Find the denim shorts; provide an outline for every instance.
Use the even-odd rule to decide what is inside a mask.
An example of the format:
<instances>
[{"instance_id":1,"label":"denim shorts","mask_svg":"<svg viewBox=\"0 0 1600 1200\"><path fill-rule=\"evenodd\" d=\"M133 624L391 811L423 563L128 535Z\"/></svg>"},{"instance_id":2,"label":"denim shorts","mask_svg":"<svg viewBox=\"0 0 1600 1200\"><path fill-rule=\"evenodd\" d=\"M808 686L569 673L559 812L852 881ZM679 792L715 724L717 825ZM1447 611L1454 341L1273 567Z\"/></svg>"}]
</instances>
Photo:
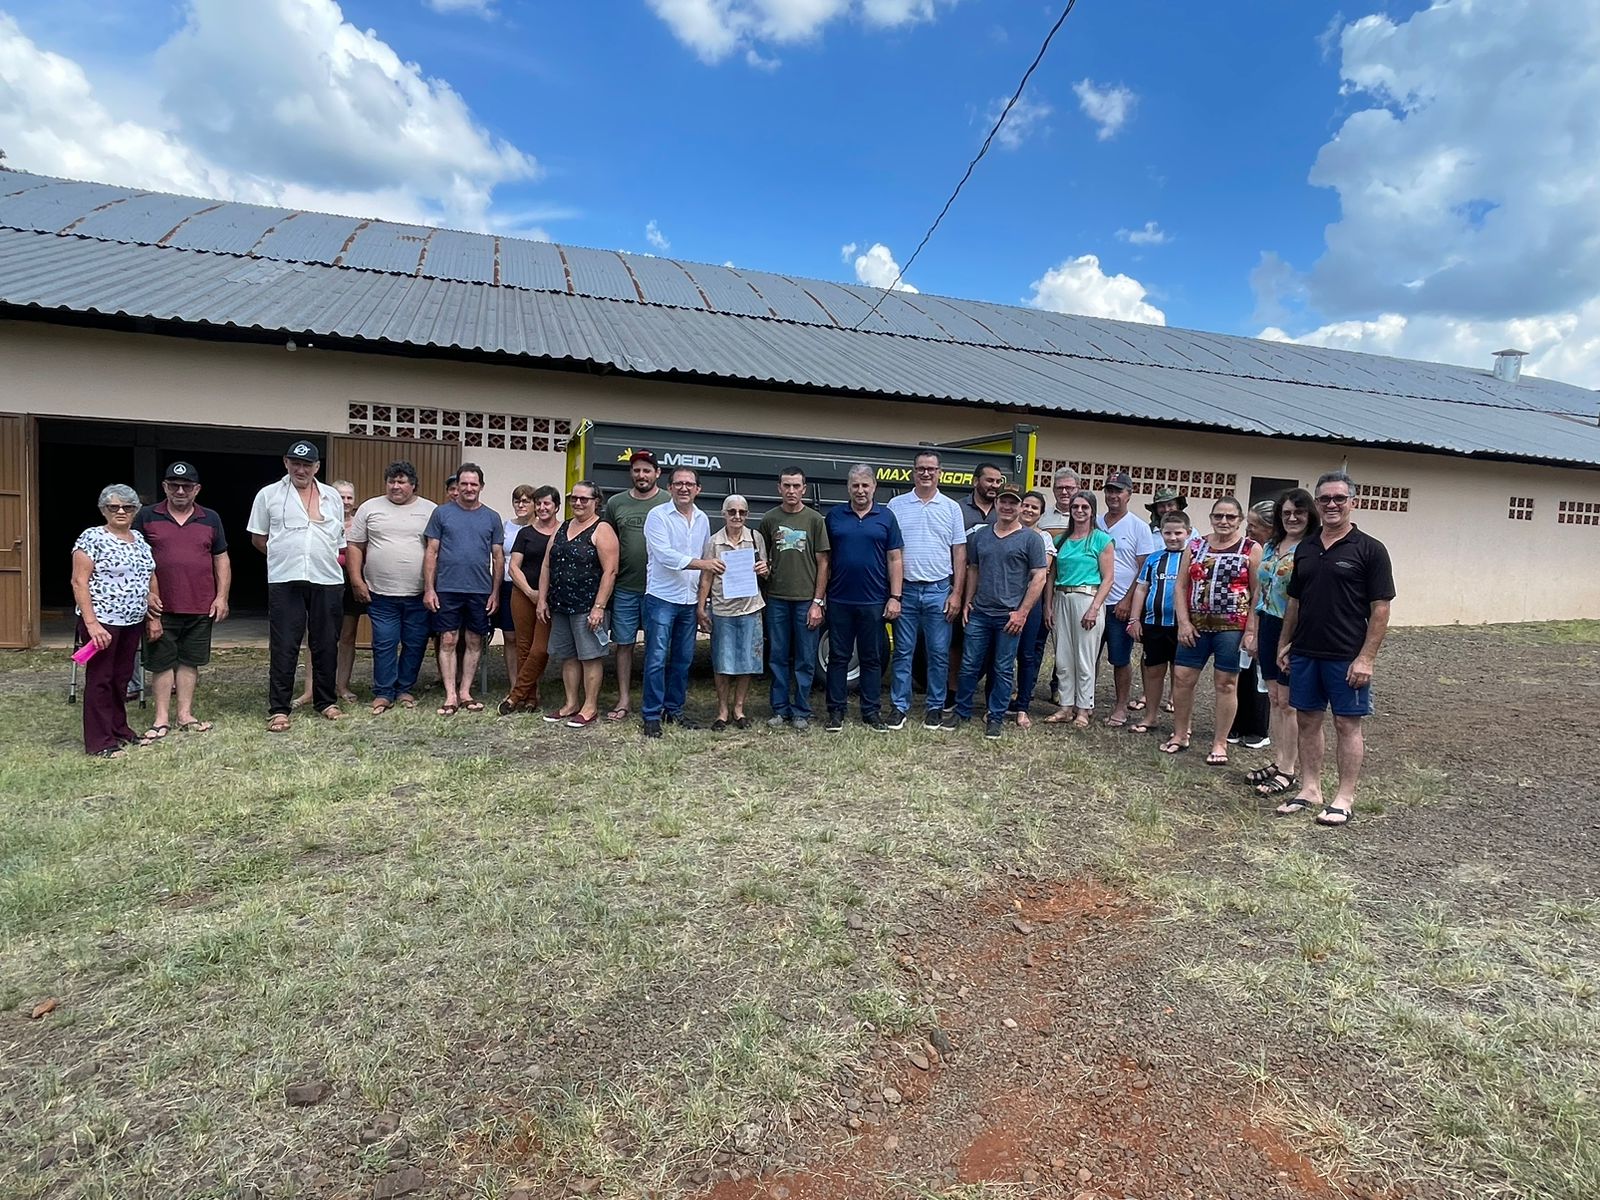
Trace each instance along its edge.
<instances>
[{"instance_id":1,"label":"denim shorts","mask_svg":"<svg viewBox=\"0 0 1600 1200\"><path fill-rule=\"evenodd\" d=\"M1290 664L1290 704L1295 710L1321 712L1329 707L1336 716L1363 717L1371 714L1370 685L1357 689L1350 686L1346 678L1352 660L1315 659L1291 653Z\"/></svg>"},{"instance_id":2,"label":"denim shorts","mask_svg":"<svg viewBox=\"0 0 1600 1200\"><path fill-rule=\"evenodd\" d=\"M512 607L512 594L515 590L515 584L508 580L504 580L500 586L500 595L498 608L492 619L493 628L509 632L513 632L515 628Z\"/></svg>"},{"instance_id":3,"label":"denim shorts","mask_svg":"<svg viewBox=\"0 0 1600 1200\"><path fill-rule=\"evenodd\" d=\"M1216 631L1198 630L1194 646L1178 645L1175 658L1176 665L1201 670L1214 655L1215 661L1215 670L1227 673L1237 673L1241 670L1240 657L1242 630L1226 630Z\"/></svg>"},{"instance_id":4,"label":"denim shorts","mask_svg":"<svg viewBox=\"0 0 1600 1200\"><path fill-rule=\"evenodd\" d=\"M1277 659L1282 627L1282 618L1272 616L1263 612L1258 615L1258 637L1257 654L1260 676L1265 682L1286 685L1290 683L1289 675L1277 668Z\"/></svg>"},{"instance_id":5,"label":"denim shorts","mask_svg":"<svg viewBox=\"0 0 1600 1200\"><path fill-rule=\"evenodd\" d=\"M464 628L467 632L481 636L490 634L492 627L491 618L486 609L488 594L443 591L437 593L439 609L431 614L431 631L437 634L457 632Z\"/></svg>"},{"instance_id":6,"label":"denim shorts","mask_svg":"<svg viewBox=\"0 0 1600 1200\"><path fill-rule=\"evenodd\" d=\"M714 673L727 676L758 675L764 673L762 614L758 612L737 616L712 615L711 649Z\"/></svg>"},{"instance_id":7,"label":"denim shorts","mask_svg":"<svg viewBox=\"0 0 1600 1200\"><path fill-rule=\"evenodd\" d=\"M591 661L605 657L610 649L611 641L604 622L597 631L588 626L588 612L569 614L552 612L547 650L552 661L560 662L570 659Z\"/></svg>"},{"instance_id":8,"label":"denim shorts","mask_svg":"<svg viewBox=\"0 0 1600 1200\"><path fill-rule=\"evenodd\" d=\"M1127 631L1127 623L1116 619L1111 610L1113 606L1108 604L1106 610L1107 615L1104 638L1108 662L1115 668L1125 667L1131 664L1133 649L1135 644L1131 636Z\"/></svg>"},{"instance_id":9,"label":"denim shorts","mask_svg":"<svg viewBox=\"0 0 1600 1200\"><path fill-rule=\"evenodd\" d=\"M636 643L642 624L642 610L644 593L617 589L612 594L609 615L611 635L614 642L625 647Z\"/></svg>"}]
</instances>

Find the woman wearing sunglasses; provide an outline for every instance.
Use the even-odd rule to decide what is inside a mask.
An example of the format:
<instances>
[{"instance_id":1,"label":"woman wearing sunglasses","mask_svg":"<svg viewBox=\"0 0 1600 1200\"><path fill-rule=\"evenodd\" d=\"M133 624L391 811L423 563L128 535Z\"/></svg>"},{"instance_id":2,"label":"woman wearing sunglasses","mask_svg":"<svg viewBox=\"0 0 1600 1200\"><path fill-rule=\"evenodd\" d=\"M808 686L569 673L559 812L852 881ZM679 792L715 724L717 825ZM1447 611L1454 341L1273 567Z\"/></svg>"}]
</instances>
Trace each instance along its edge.
<instances>
[{"instance_id":1,"label":"woman wearing sunglasses","mask_svg":"<svg viewBox=\"0 0 1600 1200\"><path fill-rule=\"evenodd\" d=\"M1225 496L1214 501L1210 514L1211 534L1191 540L1178 569L1180 586L1174 594L1179 644L1174 667L1175 722L1173 735L1160 749L1169 756L1187 750L1190 742L1195 691L1198 678L1208 661L1214 661L1215 727L1212 747L1205 760L1211 766L1227 766L1227 736L1236 712L1241 646L1245 629L1256 603L1261 546L1244 533L1244 509L1237 497Z\"/></svg>"},{"instance_id":2,"label":"woman wearing sunglasses","mask_svg":"<svg viewBox=\"0 0 1600 1200\"><path fill-rule=\"evenodd\" d=\"M142 534L131 528L141 506L137 493L125 485L110 485L99 494L99 508L105 519L103 526L86 528L74 544L72 555L72 588L79 613L78 638L98 648L86 664L82 706L85 752L103 758L122 758L124 744L147 745L127 724L126 698L143 629L147 627L152 641L161 638L160 603L152 553Z\"/></svg>"}]
</instances>

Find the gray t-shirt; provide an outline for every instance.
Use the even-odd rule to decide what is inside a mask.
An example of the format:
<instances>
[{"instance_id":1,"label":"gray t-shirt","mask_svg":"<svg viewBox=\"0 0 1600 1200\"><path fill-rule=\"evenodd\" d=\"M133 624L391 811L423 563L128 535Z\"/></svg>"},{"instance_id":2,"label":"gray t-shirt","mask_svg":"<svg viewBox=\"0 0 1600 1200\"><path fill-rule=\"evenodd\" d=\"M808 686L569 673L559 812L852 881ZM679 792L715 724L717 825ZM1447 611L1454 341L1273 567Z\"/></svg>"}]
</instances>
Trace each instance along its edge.
<instances>
[{"instance_id":1,"label":"gray t-shirt","mask_svg":"<svg viewBox=\"0 0 1600 1200\"><path fill-rule=\"evenodd\" d=\"M491 577L491 554L494 547L500 545L503 537L503 523L498 513L485 505L469 511L452 502L438 506L429 519L425 532L425 538L438 540L440 544L435 584L435 591L465 593L487 596L498 584Z\"/></svg>"},{"instance_id":2,"label":"gray t-shirt","mask_svg":"<svg viewBox=\"0 0 1600 1200\"><path fill-rule=\"evenodd\" d=\"M1047 557L1044 542L1034 531L1020 526L1004 537L996 536L993 526L983 526L970 535L968 541L968 566L977 568L977 585L972 604L973 610L988 615L1007 615L1021 607L1033 572L1047 567Z\"/></svg>"}]
</instances>

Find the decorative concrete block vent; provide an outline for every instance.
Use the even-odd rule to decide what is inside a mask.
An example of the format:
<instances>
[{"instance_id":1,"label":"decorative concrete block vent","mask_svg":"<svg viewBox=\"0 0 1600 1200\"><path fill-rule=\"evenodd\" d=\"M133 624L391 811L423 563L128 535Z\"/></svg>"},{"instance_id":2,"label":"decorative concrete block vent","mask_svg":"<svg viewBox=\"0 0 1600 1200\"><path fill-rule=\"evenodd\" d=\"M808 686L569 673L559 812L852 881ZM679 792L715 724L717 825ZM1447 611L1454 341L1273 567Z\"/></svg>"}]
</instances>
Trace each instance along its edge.
<instances>
[{"instance_id":1,"label":"decorative concrete block vent","mask_svg":"<svg viewBox=\"0 0 1600 1200\"><path fill-rule=\"evenodd\" d=\"M1513 520L1531 521L1533 519L1535 503L1533 497L1523 497L1511 496L1509 500L1508 519Z\"/></svg>"},{"instance_id":2,"label":"decorative concrete block vent","mask_svg":"<svg viewBox=\"0 0 1600 1200\"><path fill-rule=\"evenodd\" d=\"M1135 494L1152 496L1159 488L1169 486L1176 487L1192 499L1212 499L1235 494L1238 478L1236 473L1150 466L1042 458L1036 460L1035 486L1048 492L1052 484L1054 472L1061 467L1068 467L1077 472L1083 488L1097 492L1103 489L1106 477L1120 470L1126 471L1134 481Z\"/></svg>"},{"instance_id":3,"label":"decorative concrete block vent","mask_svg":"<svg viewBox=\"0 0 1600 1200\"><path fill-rule=\"evenodd\" d=\"M571 434L571 422L566 419L438 408L350 403L348 407L348 432L353 435L455 443L463 446L526 451L549 451L564 452Z\"/></svg>"},{"instance_id":4,"label":"decorative concrete block vent","mask_svg":"<svg viewBox=\"0 0 1600 1200\"><path fill-rule=\"evenodd\" d=\"M1360 487L1360 492L1353 507L1367 511L1405 513L1409 511L1410 488L1391 485L1369 485L1362 483Z\"/></svg>"},{"instance_id":5,"label":"decorative concrete block vent","mask_svg":"<svg viewBox=\"0 0 1600 1200\"><path fill-rule=\"evenodd\" d=\"M1557 523L1573 525L1600 525L1600 503L1571 500L1560 500L1558 504Z\"/></svg>"}]
</instances>

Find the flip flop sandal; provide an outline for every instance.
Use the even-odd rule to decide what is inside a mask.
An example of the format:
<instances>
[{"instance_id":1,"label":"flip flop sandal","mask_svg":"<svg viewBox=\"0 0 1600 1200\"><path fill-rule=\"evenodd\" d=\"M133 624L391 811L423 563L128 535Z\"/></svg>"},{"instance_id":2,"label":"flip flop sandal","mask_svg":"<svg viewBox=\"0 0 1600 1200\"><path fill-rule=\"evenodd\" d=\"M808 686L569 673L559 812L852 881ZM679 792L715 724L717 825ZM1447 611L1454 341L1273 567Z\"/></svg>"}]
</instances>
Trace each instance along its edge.
<instances>
[{"instance_id":1,"label":"flip flop sandal","mask_svg":"<svg viewBox=\"0 0 1600 1200\"><path fill-rule=\"evenodd\" d=\"M98 751L94 752L93 756L102 759L118 759L126 756L126 752L121 746L116 747L108 747Z\"/></svg>"},{"instance_id":2,"label":"flip flop sandal","mask_svg":"<svg viewBox=\"0 0 1600 1200\"><path fill-rule=\"evenodd\" d=\"M147 745L167 737L171 727L166 724L159 724L152 727L143 734L139 741L141 745Z\"/></svg>"},{"instance_id":3,"label":"flip flop sandal","mask_svg":"<svg viewBox=\"0 0 1600 1200\"><path fill-rule=\"evenodd\" d=\"M417 706L417 701L411 697L400 697L399 704L402 708L409 709L415 709Z\"/></svg>"},{"instance_id":4,"label":"flip flop sandal","mask_svg":"<svg viewBox=\"0 0 1600 1200\"><path fill-rule=\"evenodd\" d=\"M1129 703L1128 708L1129 712L1141 712L1145 710L1146 706L1145 699L1141 699Z\"/></svg>"},{"instance_id":5,"label":"flip flop sandal","mask_svg":"<svg viewBox=\"0 0 1600 1200\"><path fill-rule=\"evenodd\" d=\"M1180 743L1174 739L1163 744L1160 748L1161 752L1168 755L1174 755L1185 752L1189 749L1189 743Z\"/></svg>"},{"instance_id":6,"label":"flip flop sandal","mask_svg":"<svg viewBox=\"0 0 1600 1200\"><path fill-rule=\"evenodd\" d=\"M204 733L209 732L215 727L213 722L195 719L180 723L179 730L186 733Z\"/></svg>"},{"instance_id":7,"label":"flip flop sandal","mask_svg":"<svg viewBox=\"0 0 1600 1200\"><path fill-rule=\"evenodd\" d=\"M1317 824L1331 828L1339 828L1351 824L1355 819L1354 811L1338 808L1332 805L1324 804L1315 819ZM1343 818L1338 820L1328 820L1324 818L1333 815Z\"/></svg>"},{"instance_id":8,"label":"flip flop sandal","mask_svg":"<svg viewBox=\"0 0 1600 1200\"><path fill-rule=\"evenodd\" d=\"M331 705L319 712L319 716L329 721L337 721L344 718L344 712L335 705Z\"/></svg>"},{"instance_id":9,"label":"flip flop sandal","mask_svg":"<svg viewBox=\"0 0 1600 1200\"><path fill-rule=\"evenodd\" d=\"M1275 775L1273 779L1259 784L1255 788L1256 793L1263 797L1272 797L1297 788L1299 783L1298 777L1286 775L1280 772Z\"/></svg>"},{"instance_id":10,"label":"flip flop sandal","mask_svg":"<svg viewBox=\"0 0 1600 1200\"><path fill-rule=\"evenodd\" d=\"M1161 707L1163 712L1170 713L1175 713L1175 705L1170 701L1163 703Z\"/></svg>"},{"instance_id":11,"label":"flip flop sandal","mask_svg":"<svg viewBox=\"0 0 1600 1200\"><path fill-rule=\"evenodd\" d=\"M379 699L374 701L371 707L371 711L372 715L381 715L394 707L393 702L386 699Z\"/></svg>"},{"instance_id":12,"label":"flip flop sandal","mask_svg":"<svg viewBox=\"0 0 1600 1200\"><path fill-rule=\"evenodd\" d=\"M464 711L471 713L479 713L485 711L485 705L475 700L466 702L461 706Z\"/></svg>"},{"instance_id":13,"label":"flip flop sandal","mask_svg":"<svg viewBox=\"0 0 1600 1200\"><path fill-rule=\"evenodd\" d=\"M626 720L630 714L630 709L627 707L616 707L606 713L606 720L609 722L618 722Z\"/></svg>"},{"instance_id":14,"label":"flip flop sandal","mask_svg":"<svg viewBox=\"0 0 1600 1200\"><path fill-rule=\"evenodd\" d=\"M1229 762L1227 754L1223 753L1212 752L1206 755L1205 761L1206 765L1213 767L1226 767Z\"/></svg>"},{"instance_id":15,"label":"flip flop sandal","mask_svg":"<svg viewBox=\"0 0 1600 1200\"><path fill-rule=\"evenodd\" d=\"M1144 735L1153 731L1154 726L1143 722L1139 722L1129 727L1129 731L1134 734Z\"/></svg>"},{"instance_id":16,"label":"flip flop sandal","mask_svg":"<svg viewBox=\"0 0 1600 1200\"><path fill-rule=\"evenodd\" d=\"M1126 717L1118 719L1107 717L1104 722L1104 725L1109 728L1121 728L1128 725L1128 720Z\"/></svg>"},{"instance_id":17,"label":"flip flop sandal","mask_svg":"<svg viewBox=\"0 0 1600 1200\"><path fill-rule=\"evenodd\" d=\"M1311 808L1314 802L1304 797L1298 796L1274 808L1274 817L1287 817L1296 815Z\"/></svg>"},{"instance_id":18,"label":"flip flop sandal","mask_svg":"<svg viewBox=\"0 0 1600 1200\"><path fill-rule=\"evenodd\" d=\"M508 716L517 711L518 706L508 698L501 701L496 709L499 716Z\"/></svg>"},{"instance_id":19,"label":"flip flop sandal","mask_svg":"<svg viewBox=\"0 0 1600 1200\"><path fill-rule=\"evenodd\" d=\"M452 716L456 714L458 710L458 706L453 704L442 704L436 710L436 715L443 716Z\"/></svg>"},{"instance_id":20,"label":"flip flop sandal","mask_svg":"<svg viewBox=\"0 0 1600 1200\"><path fill-rule=\"evenodd\" d=\"M269 718L266 728L269 733L283 733L289 731L291 727L291 721L288 715L279 713Z\"/></svg>"},{"instance_id":21,"label":"flip flop sandal","mask_svg":"<svg viewBox=\"0 0 1600 1200\"><path fill-rule=\"evenodd\" d=\"M1276 776L1283 774L1275 762L1247 772L1245 778L1251 784L1263 784L1268 782Z\"/></svg>"}]
</instances>

